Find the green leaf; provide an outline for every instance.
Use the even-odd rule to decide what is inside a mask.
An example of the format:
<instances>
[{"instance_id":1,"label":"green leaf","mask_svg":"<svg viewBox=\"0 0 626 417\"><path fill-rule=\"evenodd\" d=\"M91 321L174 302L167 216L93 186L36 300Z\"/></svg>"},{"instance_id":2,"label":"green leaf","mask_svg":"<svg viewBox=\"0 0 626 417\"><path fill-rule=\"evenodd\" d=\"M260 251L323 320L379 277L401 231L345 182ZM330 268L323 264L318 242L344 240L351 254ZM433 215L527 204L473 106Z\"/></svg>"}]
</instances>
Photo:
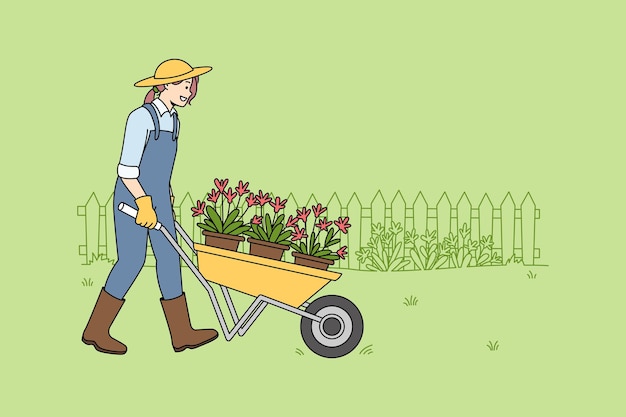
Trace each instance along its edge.
<instances>
[{"instance_id":1,"label":"green leaf","mask_svg":"<svg viewBox=\"0 0 626 417\"><path fill-rule=\"evenodd\" d=\"M387 271L388 269L385 261L377 254L372 254L372 256L375 266L379 268L380 271Z\"/></svg>"},{"instance_id":2,"label":"green leaf","mask_svg":"<svg viewBox=\"0 0 626 417\"><path fill-rule=\"evenodd\" d=\"M401 270L411 262L408 260L404 260L401 258L397 259L390 265L390 270L393 271L397 271Z\"/></svg>"},{"instance_id":3,"label":"green leaf","mask_svg":"<svg viewBox=\"0 0 626 417\"><path fill-rule=\"evenodd\" d=\"M329 242L329 243L325 245L325 247L329 247L334 245L340 243L340 239L334 239Z\"/></svg>"},{"instance_id":4,"label":"green leaf","mask_svg":"<svg viewBox=\"0 0 626 417\"><path fill-rule=\"evenodd\" d=\"M300 244L300 252L304 254L308 254L306 246L306 243L303 241L301 241Z\"/></svg>"},{"instance_id":5,"label":"green leaf","mask_svg":"<svg viewBox=\"0 0 626 417\"><path fill-rule=\"evenodd\" d=\"M312 253L313 256L317 256L322 257L328 255L332 253L330 250L324 249L326 250L319 250L316 252Z\"/></svg>"},{"instance_id":6,"label":"green leaf","mask_svg":"<svg viewBox=\"0 0 626 417\"><path fill-rule=\"evenodd\" d=\"M477 264L480 266L484 265L489 259L489 255L487 253L483 253L479 258L477 261Z\"/></svg>"},{"instance_id":7,"label":"green leaf","mask_svg":"<svg viewBox=\"0 0 626 417\"><path fill-rule=\"evenodd\" d=\"M294 242L291 242L290 244L291 248L295 250L297 252L301 252L300 247L299 245Z\"/></svg>"},{"instance_id":8,"label":"green leaf","mask_svg":"<svg viewBox=\"0 0 626 417\"><path fill-rule=\"evenodd\" d=\"M440 256L435 263L433 269L438 269L442 267L446 262L448 258L447 256Z\"/></svg>"},{"instance_id":9,"label":"green leaf","mask_svg":"<svg viewBox=\"0 0 626 417\"><path fill-rule=\"evenodd\" d=\"M231 234L232 232L233 231L239 228L243 225L243 221L237 221L233 222L227 226L225 228L223 233L227 234ZM247 230L249 230L249 228L244 229Z\"/></svg>"},{"instance_id":10,"label":"green leaf","mask_svg":"<svg viewBox=\"0 0 626 417\"><path fill-rule=\"evenodd\" d=\"M313 255L320 249L320 245L319 243L315 243L315 244L312 249L311 247L310 253Z\"/></svg>"},{"instance_id":11,"label":"green leaf","mask_svg":"<svg viewBox=\"0 0 626 417\"><path fill-rule=\"evenodd\" d=\"M273 224L274 226L280 224L282 224L284 219L284 214L280 214L277 218L276 220Z\"/></svg>"},{"instance_id":12,"label":"green leaf","mask_svg":"<svg viewBox=\"0 0 626 417\"><path fill-rule=\"evenodd\" d=\"M268 236L266 232L262 227L258 227L257 231L258 229L259 235L261 240L268 241Z\"/></svg>"},{"instance_id":13,"label":"green leaf","mask_svg":"<svg viewBox=\"0 0 626 417\"><path fill-rule=\"evenodd\" d=\"M286 239L282 240L280 240L276 243L288 246L290 246L290 241Z\"/></svg>"},{"instance_id":14,"label":"green leaf","mask_svg":"<svg viewBox=\"0 0 626 417\"><path fill-rule=\"evenodd\" d=\"M278 239L281 233L282 229L282 225L280 223L276 223L278 224L275 224L274 229L269 237L270 237L270 242L276 242Z\"/></svg>"},{"instance_id":15,"label":"green leaf","mask_svg":"<svg viewBox=\"0 0 626 417\"><path fill-rule=\"evenodd\" d=\"M329 242L334 236L334 229L333 227L329 227L331 228L327 229L327 233L324 246L326 247L330 246Z\"/></svg>"},{"instance_id":16,"label":"green leaf","mask_svg":"<svg viewBox=\"0 0 626 417\"><path fill-rule=\"evenodd\" d=\"M311 234L311 235L309 238L309 252L307 253L311 254L314 252L313 249L314 244L316 239L315 238L315 233L314 230Z\"/></svg>"},{"instance_id":17,"label":"green leaf","mask_svg":"<svg viewBox=\"0 0 626 417\"><path fill-rule=\"evenodd\" d=\"M286 240L291 236L291 232L290 231L286 231L282 233L281 233L277 239L278 242Z\"/></svg>"},{"instance_id":18,"label":"green leaf","mask_svg":"<svg viewBox=\"0 0 626 417\"><path fill-rule=\"evenodd\" d=\"M218 233L222 233L223 229L223 225L220 217L213 207L209 205L205 208Z\"/></svg>"},{"instance_id":19,"label":"green leaf","mask_svg":"<svg viewBox=\"0 0 626 417\"><path fill-rule=\"evenodd\" d=\"M268 212L267 214L266 212L265 217L264 224L264 228L268 237L268 240L273 230L273 226L271 222L271 218Z\"/></svg>"},{"instance_id":20,"label":"green leaf","mask_svg":"<svg viewBox=\"0 0 626 417\"><path fill-rule=\"evenodd\" d=\"M393 254L391 257L391 259L395 260L396 259L399 257L400 249L401 251L401 245L399 241L398 243L396 243L393 253Z\"/></svg>"},{"instance_id":21,"label":"green leaf","mask_svg":"<svg viewBox=\"0 0 626 417\"><path fill-rule=\"evenodd\" d=\"M247 231L249 230L249 226L245 225L247 226L242 226L230 232L229 234L232 235L236 236L241 234L245 231Z\"/></svg>"},{"instance_id":22,"label":"green leaf","mask_svg":"<svg viewBox=\"0 0 626 417\"><path fill-rule=\"evenodd\" d=\"M321 256L320 256L321 258L331 260L338 260L339 258L339 256L335 254L332 253L327 255Z\"/></svg>"},{"instance_id":23,"label":"green leaf","mask_svg":"<svg viewBox=\"0 0 626 417\"><path fill-rule=\"evenodd\" d=\"M225 232L223 233L229 233L225 231L227 228L227 227L231 225L238 216L239 215L239 211L238 209L234 209L227 217L225 221L224 222L223 228L224 230Z\"/></svg>"},{"instance_id":24,"label":"green leaf","mask_svg":"<svg viewBox=\"0 0 626 417\"><path fill-rule=\"evenodd\" d=\"M216 230L212 223L208 224L202 223L197 223L197 227L198 226L203 229L212 232L216 232Z\"/></svg>"},{"instance_id":25,"label":"green leaf","mask_svg":"<svg viewBox=\"0 0 626 417\"><path fill-rule=\"evenodd\" d=\"M248 230L248 231L243 232L243 234L248 236L252 238L260 240L258 234L256 233L252 230Z\"/></svg>"},{"instance_id":26,"label":"green leaf","mask_svg":"<svg viewBox=\"0 0 626 417\"><path fill-rule=\"evenodd\" d=\"M414 263L417 269L420 270L424 269L424 267L422 263L422 260L420 259L418 254L417 251L413 250L410 251L410 256Z\"/></svg>"}]
</instances>

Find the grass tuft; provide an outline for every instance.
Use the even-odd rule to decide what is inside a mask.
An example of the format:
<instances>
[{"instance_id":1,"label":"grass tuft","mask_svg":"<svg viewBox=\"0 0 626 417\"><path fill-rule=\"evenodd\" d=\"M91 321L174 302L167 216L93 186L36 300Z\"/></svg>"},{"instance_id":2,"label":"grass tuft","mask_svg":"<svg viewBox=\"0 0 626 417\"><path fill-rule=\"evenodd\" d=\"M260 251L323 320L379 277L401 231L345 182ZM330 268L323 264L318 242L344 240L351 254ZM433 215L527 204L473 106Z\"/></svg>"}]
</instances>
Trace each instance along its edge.
<instances>
[{"instance_id":1,"label":"grass tuft","mask_svg":"<svg viewBox=\"0 0 626 417\"><path fill-rule=\"evenodd\" d=\"M403 304L406 306L413 306L417 305L418 301L418 299L414 296L413 295L410 297L405 298Z\"/></svg>"},{"instance_id":2,"label":"grass tuft","mask_svg":"<svg viewBox=\"0 0 626 417\"><path fill-rule=\"evenodd\" d=\"M488 347L490 351L494 351L498 350L499 346L499 345L498 341L495 341L495 343L491 341L489 341L489 342L486 346Z\"/></svg>"},{"instance_id":3,"label":"grass tuft","mask_svg":"<svg viewBox=\"0 0 626 417\"><path fill-rule=\"evenodd\" d=\"M301 349L297 348L296 347L295 353L301 356L305 355L304 354L304 353Z\"/></svg>"},{"instance_id":4,"label":"grass tuft","mask_svg":"<svg viewBox=\"0 0 626 417\"><path fill-rule=\"evenodd\" d=\"M81 282L83 286L87 287L91 287L93 284L93 282L91 278L83 278L82 282Z\"/></svg>"},{"instance_id":5,"label":"grass tuft","mask_svg":"<svg viewBox=\"0 0 626 417\"><path fill-rule=\"evenodd\" d=\"M528 278L531 279L536 279L537 275L536 273L533 273L530 269L527 275Z\"/></svg>"}]
</instances>

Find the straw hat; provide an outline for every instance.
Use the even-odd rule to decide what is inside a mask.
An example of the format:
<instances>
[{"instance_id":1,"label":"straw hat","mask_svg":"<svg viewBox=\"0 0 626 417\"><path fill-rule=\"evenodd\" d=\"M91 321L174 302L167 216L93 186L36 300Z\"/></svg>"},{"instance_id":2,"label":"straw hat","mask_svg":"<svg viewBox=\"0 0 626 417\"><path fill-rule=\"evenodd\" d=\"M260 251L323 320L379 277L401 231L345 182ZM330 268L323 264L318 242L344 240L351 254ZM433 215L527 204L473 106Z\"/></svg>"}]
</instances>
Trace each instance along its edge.
<instances>
[{"instance_id":1,"label":"straw hat","mask_svg":"<svg viewBox=\"0 0 626 417\"><path fill-rule=\"evenodd\" d=\"M208 66L192 68L186 61L178 59L170 59L161 63L155 70L154 76L146 78L135 83L134 86L139 87L155 86L183 80L198 76L211 71L212 67Z\"/></svg>"}]
</instances>

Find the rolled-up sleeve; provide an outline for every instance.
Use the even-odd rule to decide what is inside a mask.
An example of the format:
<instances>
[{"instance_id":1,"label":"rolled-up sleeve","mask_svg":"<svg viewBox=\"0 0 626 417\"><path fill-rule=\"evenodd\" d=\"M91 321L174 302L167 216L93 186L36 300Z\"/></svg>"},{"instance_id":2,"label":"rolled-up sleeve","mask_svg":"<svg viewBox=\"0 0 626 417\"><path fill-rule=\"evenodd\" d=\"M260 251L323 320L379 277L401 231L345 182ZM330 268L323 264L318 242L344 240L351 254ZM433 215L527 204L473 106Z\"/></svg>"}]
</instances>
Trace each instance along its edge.
<instances>
[{"instance_id":1,"label":"rolled-up sleeve","mask_svg":"<svg viewBox=\"0 0 626 417\"><path fill-rule=\"evenodd\" d=\"M151 116L147 109L141 107L131 112L127 120L125 130L121 156L117 171L120 178L139 178L139 166L147 141L150 130L154 130L154 126Z\"/></svg>"}]
</instances>

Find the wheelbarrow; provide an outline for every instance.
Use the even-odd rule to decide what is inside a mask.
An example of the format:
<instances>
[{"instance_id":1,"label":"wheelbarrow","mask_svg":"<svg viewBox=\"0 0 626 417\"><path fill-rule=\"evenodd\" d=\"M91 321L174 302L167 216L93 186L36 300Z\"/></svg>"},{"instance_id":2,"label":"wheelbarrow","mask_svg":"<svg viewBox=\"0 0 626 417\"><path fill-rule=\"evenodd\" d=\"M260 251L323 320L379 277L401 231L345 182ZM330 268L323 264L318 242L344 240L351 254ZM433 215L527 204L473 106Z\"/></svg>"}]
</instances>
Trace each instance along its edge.
<instances>
[{"instance_id":1,"label":"wheelbarrow","mask_svg":"<svg viewBox=\"0 0 626 417\"><path fill-rule=\"evenodd\" d=\"M312 297L327 284L340 278L341 273L307 267L247 254L194 243L178 222L175 222L176 231L197 256L198 268L192 261L165 227L158 222L154 228L161 232L174 248L208 293L226 341L231 341L236 335L243 336L269 304L301 316L300 331L304 342L311 351L318 355L328 358L336 358L346 355L356 348L363 334L363 321L361 313L351 301L338 295L326 295L309 302ZM240 317L236 310L229 291L232 289L256 298ZM223 295L234 326L229 328L214 290L209 282L219 286ZM135 218L138 210L121 202L117 209Z\"/></svg>"}]
</instances>

